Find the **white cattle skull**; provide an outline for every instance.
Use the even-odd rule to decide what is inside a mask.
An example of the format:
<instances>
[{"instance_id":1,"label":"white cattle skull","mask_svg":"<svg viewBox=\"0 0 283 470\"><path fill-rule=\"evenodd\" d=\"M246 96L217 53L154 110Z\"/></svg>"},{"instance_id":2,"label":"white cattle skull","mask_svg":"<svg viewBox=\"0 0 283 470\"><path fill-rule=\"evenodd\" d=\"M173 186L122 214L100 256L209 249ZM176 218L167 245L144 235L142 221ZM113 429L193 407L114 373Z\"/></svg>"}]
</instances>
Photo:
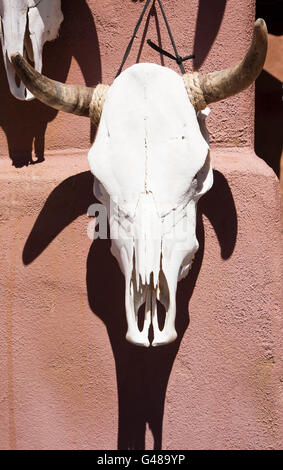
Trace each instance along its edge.
<instances>
[{"instance_id":1,"label":"white cattle skull","mask_svg":"<svg viewBox=\"0 0 283 470\"><path fill-rule=\"evenodd\" d=\"M176 304L175 299L178 279L187 274L198 246L195 233L197 200L211 187L213 181L208 144L202 135L194 107L189 100L182 77L170 69L153 64L137 64L128 69L117 78L108 92L95 142L89 153L89 165L96 179L95 190L96 197L104 203L108 211L113 254L118 261L125 278L125 303L128 326L127 339L136 344L149 346L148 331L152 320L154 334L153 346L171 342L176 338L175 323ZM157 314L157 301L161 302L166 312L165 326L160 331ZM138 327L138 311L145 303L145 317L142 332ZM205 120L201 120L202 128Z\"/></svg>"},{"instance_id":2,"label":"white cattle skull","mask_svg":"<svg viewBox=\"0 0 283 470\"><path fill-rule=\"evenodd\" d=\"M209 155L208 138L204 120L206 105L225 98L239 92L251 84L260 72L264 63L267 45L267 30L263 20L258 20L255 24L253 42L244 60L237 66L218 72L202 75L196 73L180 76L169 69L153 64L137 64L123 72L110 87L99 85L94 89L61 84L39 75L17 52L12 59L17 72L28 88L43 102L61 110L90 117L94 123L100 123L95 142L89 153L89 163L95 178L95 194L105 205L108 212L112 242L112 253L117 259L125 278L125 304L128 327L126 338L136 345L149 346L149 326L153 326L153 346L171 343L177 336L175 329L176 302L175 297L178 280L187 275L198 247L195 230L197 201L211 187L213 180ZM157 302L162 304L166 312L164 326L160 329L157 311ZM139 329L139 309L145 304L144 324Z\"/></svg>"},{"instance_id":3,"label":"white cattle skull","mask_svg":"<svg viewBox=\"0 0 283 470\"><path fill-rule=\"evenodd\" d=\"M0 36L2 44L3 56L9 85L11 93L17 98L21 100L28 100L33 99L33 95L28 91L22 82L18 86L15 79L15 72L11 62L11 54L16 50L33 62L36 70L41 72L42 68L42 52L45 42L53 40L57 38L60 25L63 20L63 15L61 9L61 0L0 0Z\"/></svg>"}]
</instances>

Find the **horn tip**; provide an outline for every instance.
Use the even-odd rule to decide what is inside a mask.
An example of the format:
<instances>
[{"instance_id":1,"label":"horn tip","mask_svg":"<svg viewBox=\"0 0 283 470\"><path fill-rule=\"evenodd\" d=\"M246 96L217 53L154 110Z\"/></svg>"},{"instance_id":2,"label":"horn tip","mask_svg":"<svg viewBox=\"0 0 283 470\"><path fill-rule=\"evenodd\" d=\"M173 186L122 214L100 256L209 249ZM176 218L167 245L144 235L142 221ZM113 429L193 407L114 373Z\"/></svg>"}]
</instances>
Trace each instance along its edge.
<instances>
[{"instance_id":1,"label":"horn tip","mask_svg":"<svg viewBox=\"0 0 283 470\"><path fill-rule=\"evenodd\" d=\"M16 64L20 62L23 58L21 54L19 53L21 52L16 51L11 54L11 60L13 64Z\"/></svg>"},{"instance_id":2,"label":"horn tip","mask_svg":"<svg viewBox=\"0 0 283 470\"><path fill-rule=\"evenodd\" d=\"M259 29L266 34L268 33L267 27L265 22L264 19L260 18L258 18L255 22L254 27L255 29Z\"/></svg>"},{"instance_id":3,"label":"horn tip","mask_svg":"<svg viewBox=\"0 0 283 470\"><path fill-rule=\"evenodd\" d=\"M257 43L257 48L261 50L261 54L263 58L263 64L265 59L267 51L268 39L268 32L267 27L265 22L263 18L258 18L255 23L254 26L254 39Z\"/></svg>"}]
</instances>

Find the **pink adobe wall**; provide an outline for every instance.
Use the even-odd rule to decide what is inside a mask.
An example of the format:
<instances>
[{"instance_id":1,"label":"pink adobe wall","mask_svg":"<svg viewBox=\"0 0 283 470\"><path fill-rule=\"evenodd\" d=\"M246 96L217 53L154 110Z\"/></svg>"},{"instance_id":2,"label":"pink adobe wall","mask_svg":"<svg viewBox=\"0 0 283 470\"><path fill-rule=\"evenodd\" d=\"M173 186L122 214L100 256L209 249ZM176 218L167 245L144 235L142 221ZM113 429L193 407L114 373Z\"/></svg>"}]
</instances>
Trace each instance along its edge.
<instances>
[{"instance_id":1,"label":"pink adobe wall","mask_svg":"<svg viewBox=\"0 0 283 470\"><path fill-rule=\"evenodd\" d=\"M92 181L86 158L90 135L89 122L85 119L53 112L36 103L21 104L8 95L3 69L0 64L1 84L5 113L1 114L2 135L0 140L1 216L0 288L1 302L0 331L2 340L0 344L0 449L113 449L140 448L189 449L269 449L282 447L279 398L280 316L280 258L279 183L272 170L253 154L253 88L235 98L213 105L208 124L212 134L215 186L202 200L199 207L198 236L200 248L189 276L179 285L177 327L180 339L168 347L144 349L132 346L124 341L125 317L123 305L123 278L109 250L109 241L91 242L87 236L87 208L93 202ZM116 8L117 2L103 0L85 1L63 2L66 22L59 39L47 47L45 61L52 77L66 79L71 55L75 55L67 78L69 83L85 83L80 67L85 68L85 80L96 83L100 76L90 65L89 54L101 72L103 81L110 83L118 67L137 15L140 5L124 1ZM239 59L247 48L252 30L254 1L228 2L220 23L221 0L207 18L213 24L221 27L201 69L206 70L227 66ZM208 49L208 22L201 1L198 15L198 2L168 2L166 10L182 55L192 51L195 34L199 37L199 62ZM17 150L15 160L24 159L34 127L37 133L47 119L49 123L45 136L46 161L18 169L11 165L5 135L11 132L10 146ZM144 45L140 60L157 61L159 56ZM100 60L94 31L89 32L91 10L95 22L100 54ZM143 27L128 63L133 63L137 56ZM159 14L163 48L170 48ZM152 17L147 37L157 41ZM196 33L197 15L200 26ZM81 15L74 14L80 6ZM12 117L16 122L13 132Z\"/></svg>"}]
</instances>

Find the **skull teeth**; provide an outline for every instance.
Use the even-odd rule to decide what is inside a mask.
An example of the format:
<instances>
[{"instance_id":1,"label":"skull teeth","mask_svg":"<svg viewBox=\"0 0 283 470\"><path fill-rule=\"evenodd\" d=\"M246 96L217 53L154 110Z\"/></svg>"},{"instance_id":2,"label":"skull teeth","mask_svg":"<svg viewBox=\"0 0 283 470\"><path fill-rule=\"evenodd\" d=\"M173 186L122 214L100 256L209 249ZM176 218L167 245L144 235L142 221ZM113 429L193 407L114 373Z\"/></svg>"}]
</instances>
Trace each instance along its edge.
<instances>
[{"instance_id":1,"label":"skull teeth","mask_svg":"<svg viewBox=\"0 0 283 470\"><path fill-rule=\"evenodd\" d=\"M146 347L150 346L149 338L149 332L150 326L152 323L153 331L153 337L152 346L157 346L167 344L175 340L177 336L174 326L174 321L172 322L175 316L171 306L169 309L168 301L164 299L169 297L168 286L160 285L160 279L158 279L157 287L154 287L153 279L153 275L151 275L150 284L143 284L141 278L138 289L135 276L132 277L129 290L130 296L127 303L131 305L131 314L128 322L129 328L126 337L127 340L134 344ZM161 293L163 294L161 301L163 306L166 310L166 314L163 328L159 328L159 322L158 317L160 313L158 311L157 304L160 299ZM139 311L144 304L144 317L143 324L139 326Z\"/></svg>"}]
</instances>

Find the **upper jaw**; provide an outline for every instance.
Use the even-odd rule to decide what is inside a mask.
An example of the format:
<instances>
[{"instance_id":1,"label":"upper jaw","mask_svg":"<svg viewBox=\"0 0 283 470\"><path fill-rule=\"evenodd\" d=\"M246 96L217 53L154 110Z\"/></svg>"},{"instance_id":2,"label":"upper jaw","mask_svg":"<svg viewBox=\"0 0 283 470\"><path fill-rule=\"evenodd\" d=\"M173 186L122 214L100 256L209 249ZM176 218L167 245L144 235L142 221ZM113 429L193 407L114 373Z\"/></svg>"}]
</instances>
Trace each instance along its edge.
<instances>
[{"instance_id":1,"label":"upper jaw","mask_svg":"<svg viewBox=\"0 0 283 470\"><path fill-rule=\"evenodd\" d=\"M176 289L169 289L163 278L161 273L159 276L159 280L156 287L151 280L150 284L140 285L138 290L134 275L132 276L126 284L125 298L126 312L128 327L126 338L130 343L145 347L150 347L149 332L151 324L153 329L153 335L152 346L158 346L168 344L175 340L177 336L175 325L176 304L175 297ZM160 329L158 317L158 302L163 305L165 312L165 319L163 328ZM144 304L144 318L142 327L139 329L139 310Z\"/></svg>"}]
</instances>

